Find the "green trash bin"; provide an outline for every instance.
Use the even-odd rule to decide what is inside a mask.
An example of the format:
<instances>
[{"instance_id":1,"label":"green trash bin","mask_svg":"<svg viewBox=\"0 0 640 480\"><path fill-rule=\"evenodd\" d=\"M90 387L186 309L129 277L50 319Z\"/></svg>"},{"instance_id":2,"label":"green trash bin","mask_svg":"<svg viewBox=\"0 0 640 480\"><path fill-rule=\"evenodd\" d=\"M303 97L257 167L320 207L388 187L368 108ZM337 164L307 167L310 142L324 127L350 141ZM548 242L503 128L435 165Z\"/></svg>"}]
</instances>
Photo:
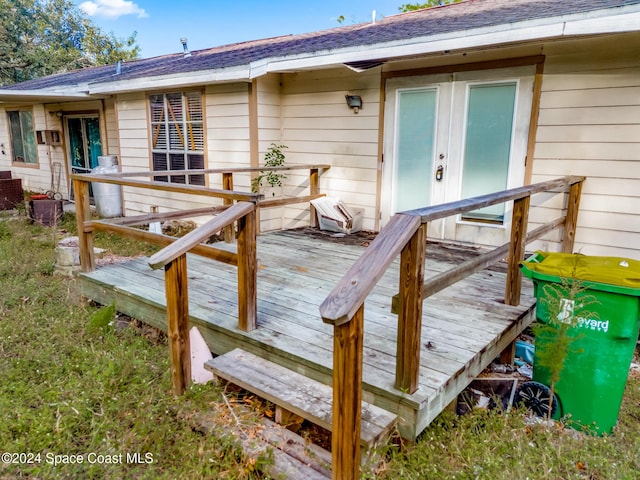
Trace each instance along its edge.
<instances>
[{"instance_id":1,"label":"green trash bin","mask_svg":"<svg viewBox=\"0 0 640 480\"><path fill-rule=\"evenodd\" d=\"M531 405L540 409L539 414L548 410L549 391L542 391L550 386L550 371L536 364L536 357L554 340L562 322L568 325L567 338L573 339L568 347L562 371L556 384L552 413L553 418L565 418L571 427L600 435L610 433L616 424L632 358L638 337L640 321L640 262L624 258L587 256L575 254L537 252L520 266L523 274L532 279L537 300L536 312L537 320L553 327L544 335L537 335L534 359L533 381L522 386L522 398ZM567 299L573 281L578 278L581 289L572 302ZM550 304L557 318L557 322L550 322Z\"/></svg>"}]
</instances>

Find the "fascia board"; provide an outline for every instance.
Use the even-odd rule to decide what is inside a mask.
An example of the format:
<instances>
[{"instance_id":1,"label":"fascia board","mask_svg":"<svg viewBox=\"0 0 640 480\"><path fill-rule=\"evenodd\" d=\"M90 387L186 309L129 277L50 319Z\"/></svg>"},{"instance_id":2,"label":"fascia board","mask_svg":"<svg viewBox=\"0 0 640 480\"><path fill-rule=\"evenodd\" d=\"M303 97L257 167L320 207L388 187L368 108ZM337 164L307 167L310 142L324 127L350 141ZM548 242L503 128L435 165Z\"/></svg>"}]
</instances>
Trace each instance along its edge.
<instances>
[{"instance_id":1,"label":"fascia board","mask_svg":"<svg viewBox=\"0 0 640 480\"><path fill-rule=\"evenodd\" d=\"M85 92L68 92L37 90L6 90L0 89L0 102L8 103L9 102L28 102L45 103L60 102L96 98Z\"/></svg>"},{"instance_id":2,"label":"fascia board","mask_svg":"<svg viewBox=\"0 0 640 480\"><path fill-rule=\"evenodd\" d=\"M269 72L301 69L340 64L377 58L388 59L450 51L461 50L487 46L561 36L565 25L557 24L543 27L533 27L516 31L510 30L480 34L469 31L465 37L441 38L428 37L423 41L416 39L410 44L398 42L394 44L374 45L361 47L356 51L350 50L342 52L317 52L314 57L305 57L294 59L271 60L268 64L267 71Z\"/></svg>"},{"instance_id":3,"label":"fascia board","mask_svg":"<svg viewBox=\"0 0 640 480\"><path fill-rule=\"evenodd\" d=\"M181 73L150 77L144 77L133 79L125 79L120 81L105 83L98 83L90 85L89 90L89 94L110 94L149 90L163 88L182 87L186 87L211 83L217 83L237 81L250 81L250 66L243 65L239 68L220 69Z\"/></svg>"},{"instance_id":4,"label":"fascia board","mask_svg":"<svg viewBox=\"0 0 640 480\"><path fill-rule=\"evenodd\" d=\"M629 13L604 17L585 18L544 25L539 22L525 22L498 30L493 27L485 29L467 30L464 36L460 36L460 32L413 39L411 43L397 42L359 47L357 51L346 49L340 52L332 51L316 52L313 57L301 56L299 58L271 59L267 62L266 73L326 66L378 58L387 59L483 47L487 47L509 43L527 42L571 36L616 33L640 30L640 12Z\"/></svg>"},{"instance_id":5,"label":"fascia board","mask_svg":"<svg viewBox=\"0 0 640 480\"><path fill-rule=\"evenodd\" d=\"M568 36L573 35L583 35L607 33L620 33L640 30L640 12L633 12L604 18L592 18L570 22L566 23L564 34Z\"/></svg>"}]
</instances>

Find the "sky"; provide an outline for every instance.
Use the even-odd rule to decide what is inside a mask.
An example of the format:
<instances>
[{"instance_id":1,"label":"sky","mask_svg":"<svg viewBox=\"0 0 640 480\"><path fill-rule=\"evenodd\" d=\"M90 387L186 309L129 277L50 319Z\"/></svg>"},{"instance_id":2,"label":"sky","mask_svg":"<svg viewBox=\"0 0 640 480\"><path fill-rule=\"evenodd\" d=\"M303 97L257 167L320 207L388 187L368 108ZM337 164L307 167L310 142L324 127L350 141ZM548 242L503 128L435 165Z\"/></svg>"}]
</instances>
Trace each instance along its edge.
<instances>
[{"instance_id":1,"label":"sky","mask_svg":"<svg viewBox=\"0 0 640 480\"><path fill-rule=\"evenodd\" d=\"M311 32L340 26L339 17L344 17L343 25L372 21L373 10L378 19L399 13L398 6L409 1L403 0L194 0L73 0L105 33L113 32L118 38L126 38L135 31L137 42L141 48L141 57L145 58L182 51L180 38L187 37L189 49L193 51L226 44L284 35Z\"/></svg>"}]
</instances>

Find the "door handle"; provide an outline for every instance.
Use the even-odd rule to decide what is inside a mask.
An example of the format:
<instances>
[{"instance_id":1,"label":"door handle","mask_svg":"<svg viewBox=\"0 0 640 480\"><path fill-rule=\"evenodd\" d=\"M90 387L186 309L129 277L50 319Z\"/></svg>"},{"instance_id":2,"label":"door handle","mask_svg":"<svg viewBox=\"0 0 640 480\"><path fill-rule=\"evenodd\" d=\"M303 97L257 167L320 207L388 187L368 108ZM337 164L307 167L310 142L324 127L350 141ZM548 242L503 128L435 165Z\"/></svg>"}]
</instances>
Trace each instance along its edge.
<instances>
[{"instance_id":1,"label":"door handle","mask_svg":"<svg viewBox=\"0 0 640 480\"><path fill-rule=\"evenodd\" d=\"M442 181L444 172L444 168L443 165L438 165L437 170L436 168L435 180L438 181Z\"/></svg>"}]
</instances>

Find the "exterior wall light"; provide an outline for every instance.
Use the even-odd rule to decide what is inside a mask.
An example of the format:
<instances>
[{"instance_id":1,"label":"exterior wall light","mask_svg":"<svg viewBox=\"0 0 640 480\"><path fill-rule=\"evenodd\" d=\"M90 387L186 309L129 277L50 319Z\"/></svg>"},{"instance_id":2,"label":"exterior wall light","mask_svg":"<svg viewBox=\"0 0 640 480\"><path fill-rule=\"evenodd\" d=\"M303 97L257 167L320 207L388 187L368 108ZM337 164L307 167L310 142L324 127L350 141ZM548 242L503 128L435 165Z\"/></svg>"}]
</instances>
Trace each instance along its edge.
<instances>
[{"instance_id":1,"label":"exterior wall light","mask_svg":"<svg viewBox=\"0 0 640 480\"><path fill-rule=\"evenodd\" d=\"M353 109L355 114L357 114L358 113L360 108L362 108L363 103L361 97L357 95L345 95L346 102L349 107Z\"/></svg>"}]
</instances>

